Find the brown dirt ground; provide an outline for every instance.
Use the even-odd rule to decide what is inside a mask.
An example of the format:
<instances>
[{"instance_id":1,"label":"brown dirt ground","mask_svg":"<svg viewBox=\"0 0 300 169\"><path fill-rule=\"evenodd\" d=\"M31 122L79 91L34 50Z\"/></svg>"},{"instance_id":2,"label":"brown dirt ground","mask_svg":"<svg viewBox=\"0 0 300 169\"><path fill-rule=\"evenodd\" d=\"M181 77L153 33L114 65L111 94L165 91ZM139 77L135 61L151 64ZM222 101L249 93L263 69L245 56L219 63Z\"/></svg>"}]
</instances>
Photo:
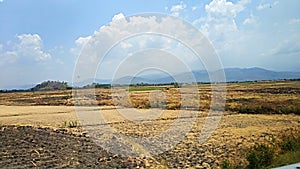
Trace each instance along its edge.
<instances>
[{"instance_id":1,"label":"brown dirt ground","mask_svg":"<svg viewBox=\"0 0 300 169\"><path fill-rule=\"evenodd\" d=\"M204 123L207 113L203 112L199 112L197 120L192 129L181 142L172 149L166 152L152 157L142 158L136 158L120 157L108 152L95 144L89 137L82 134L82 128L64 128L63 123L70 121L78 121L74 107L68 106L0 106L0 138L1 142L0 151L0 168L80 168L155 168L159 167L180 168L219 168L223 160L228 159L233 163L241 163L246 165L244 157L248 148L258 142L272 142L272 138L276 138L281 134L287 132L299 132L300 116L294 115L257 115L235 114L227 114L223 115L218 127L208 141L202 144L198 143L197 139ZM146 125L130 122L119 115L117 111L111 107L99 107L96 109L88 107L86 108L101 113L117 131L130 135L137 135L143 137L153 134L157 134L166 129L176 119L178 112L174 110L168 110L163 113L161 117L150 122ZM142 113L147 113L147 110L138 110Z\"/></svg>"}]
</instances>

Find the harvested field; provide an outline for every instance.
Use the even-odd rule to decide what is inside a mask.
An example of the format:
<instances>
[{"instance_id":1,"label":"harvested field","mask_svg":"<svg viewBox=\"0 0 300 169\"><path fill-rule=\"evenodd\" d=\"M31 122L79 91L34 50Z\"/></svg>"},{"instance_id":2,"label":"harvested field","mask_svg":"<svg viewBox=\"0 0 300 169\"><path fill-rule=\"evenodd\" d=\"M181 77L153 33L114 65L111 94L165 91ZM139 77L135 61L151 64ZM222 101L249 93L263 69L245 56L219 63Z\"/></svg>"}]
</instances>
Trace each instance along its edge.
<instances>
[{"instance_id":1,"label":"harvested field","mask_svg":"<svg viewBox=\"0 0 300 169\"><path fill-rule=\"evenodd\" d=\"M1 93L0 120L0 139L2 143L0 149L0 168L29 168L33 167L44 168L147 168L220 168L225 160L233 164L239 165L243 168L247 167L246 155L250 148L257 143L273 144L275 140L280 140L282 134L291 133L299 136L300 115L298 110L300 98L299 93L299 82L279 82L275 83L228 84L227 101L225 111L220 122L210 138L205 143L199 143L198 140L204 124L208 117L208 109L204 107L202 111L193 111L185 110L187 115L189 111L197 115L195 122L182 140L170 150L150 157L124 157L108 152L105 148L96 144L89 133L85 133L73 106L65 106L64 104L52 105L52 103L65 103L71 100L42 99L45 104L33 104L35 99L46 98L48 93L50 99L64 94L71 95L70 91L66 91L26 93ZM156 114L159 109L144 109L124 108L120 109L128 116L135 111L139 112L130 120L121 115L115 107L109 105L104 106L90 107L80 107L87 112L101 115L105 118L107 124L120 133L128 136L144 138L160 134L168 129L178 118L179 110L165 110ZM140 99L146 97L147 91L132 91L133 96ZM111 100L108 89L99 89L99 95L102 90L103 100ZM209 93L204 92L199 96L206 99L201 102L209 102ZM209 85L199 86L200 91L209 91ZM247 106L249 112L241 112L243 106ZM262 105L271 108L263 111L264 107L256 108ZM272 111L286 108L290 111ZM178 89L171 89L164 92L173 92ZM101 130L101 125L96 126L97 130ZM21 99L31 101L17 102ZM181 117L187 121L190 117ZM275 92L264 92L264 89ZM178 129L186 127L178 125ZM256 110L261 112L250 112Z\"/></svg>"},{"instance_id":2,"label":"harvested field","mask_svg":"<svg viewBox=\"0 0 300 169\"><path fill-rule=\"evenodd\" d=\"M176 88L171 88L167 90L165 88L158 86L153 87L132 87L128 88L130 95L128 99L121 101L112 93L111 89L90 89L74 90L74 94L78 96L76 100L72 97L72 90L40 92L28 92L6 93L0 93L0 105L34 106L38 105L57 106L71 106L75 104L81 106L89 106L93 105L106 106L112 106L120 104L126 107L133 107L143 109L153 108L157 107L171 110L180 109L182 105L180 89ZM300 110L300 81L284 81L282 82L233 83L231 84L227 84L226 101L225 110L229 112L247 113L256 114L299 114ZM206 111L210 109L211 97L211 84L201 84L198 88L198 98L193 98L186 107L196 108L197 110ZM148 96L154 96L158 91L166 98L158 101L158 103L152 103Z\"/></svg>"},{"instance_id":3,"label":"harvested field","mask_svg":"<svg viewBox=\"0 0 300 169\"><path fill-rule=\"evenodd\" d=\"M157 155L152 158L134 158L130 159L117 156L104 150L98 146L87 136L81 135L81 128L72 129L59 127L58 118L63 123L63 118L72 117L73 112L66 113L65 117L62 117L60 113L50 112L51 107L49 107L48 112L51 116L44 116L43 121L39 118L32 118L30 122L19 120L21 124L33 125L33 127L17 127L11 126L19 123L16 121L12 121L6 117L1 117L1 139L4 143L1 147L1 167L33 167L37 166L44 167L101 167L121 167L127 166L130 168L138 166L143 167L165 166L171 168L194 167L209 166L213 168L218 168L223 160L228 159L236 163L241 163L239 156L244 156L248 148L258 142L270 142L272 137L276 137L285 131L299 132L300 117L293 115L251 115L235 114L223 116L221 121L217 129L209 140L203 144L200 144L197 139L201 131L203 123L206 118L203 116L197 118L197 122L183 140L172 149L164 153ZM125 120L118 116L116 110L102 110L104 115L110 118L108 120L111 126L120 132L129 135L145 137L158 134L171 124L176 116L176 111L169 111L161 118L145 124L136 124ZM27 115L20 115L9 118L19 117L25 120ZM57 127L45 128L40 126L52 126ZM4 107L7 111L11 108L16 107ZM24 112L29 107L24 107ZM246 165L245 161L241 161ZM41 127L35 126L36 124Z\"/></svg>"}]
</instances>

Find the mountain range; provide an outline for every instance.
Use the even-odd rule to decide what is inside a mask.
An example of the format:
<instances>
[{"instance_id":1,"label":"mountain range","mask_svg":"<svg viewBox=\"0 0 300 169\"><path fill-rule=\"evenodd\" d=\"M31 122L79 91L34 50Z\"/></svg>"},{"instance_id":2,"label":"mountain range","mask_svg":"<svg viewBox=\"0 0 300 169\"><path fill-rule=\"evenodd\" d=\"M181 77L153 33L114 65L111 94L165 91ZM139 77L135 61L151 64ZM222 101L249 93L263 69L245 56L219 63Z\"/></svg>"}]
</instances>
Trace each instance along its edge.
<instances>
[{"instance_id":1,"label":"mountain range","mask_svg":"<svg viewBox=\"0 0 300 169\"><path fill-rule=\"evenodd\" d=\"M117 79L109 83L116 84L134 84L141 83L158 84L171 83L176 81L180 83L201 82L210 82L209 75L206 70L199 70L197 71L187 72L176 74L173 76L168 75L163 76L159 74L156 74L144 76L136 76L138 77L127 76ZM251 68L228 68L224 69L225 77L227 82L237 82L250 81L271 80L294 79L300 79L300 72L274 71L264 69L256 67ZM109 82L108 80L95 79L95 82L98 83ZM216 74L222 70L218 70L210 73L212 75Z\"/></svg>"},{"instance_id":2,"label":"mountain range","mask_svg":"<svg viewBox=\"0 0 300 169\"><path fill-rule=\"evenodd\" d=\"M91 82L102 84L135 84L139 83L158 84L163 84L175 82L181 83L200 82L210 82L209 76L207 70L195 70L197 71L179 73L172 76L170 75L166 75L165 73L161 74L149 74L135 77L131 76L126 76L112 81L111 79L86 79L82 81L76 83L74 86L78 87L82 87L86 85L91 84ZM251 68L226 68L223 70L226 78L226 82L237 82L250 81L271 80L294 79L300 79L300 72L282 71L273 71L256 67ZM5 88L9 90L14 89L30 89L38 84L30 84L28 85L23 85L17 86L9 87ZM214 72L211 72L211 76L215 74L222 70L218 70ZM69 86L72 86L72 83L68 83Z\"/></svg>"}]
</instances>

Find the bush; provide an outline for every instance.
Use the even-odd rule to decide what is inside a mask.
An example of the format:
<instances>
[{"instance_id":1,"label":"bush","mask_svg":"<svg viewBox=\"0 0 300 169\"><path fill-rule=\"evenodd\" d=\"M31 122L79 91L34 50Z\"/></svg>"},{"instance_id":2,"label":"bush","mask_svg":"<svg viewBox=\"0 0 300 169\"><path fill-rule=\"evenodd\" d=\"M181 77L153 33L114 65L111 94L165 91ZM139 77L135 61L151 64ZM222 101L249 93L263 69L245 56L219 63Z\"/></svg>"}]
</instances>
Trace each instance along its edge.
<instances>
[{"instance_id":1,"label":"bush","mask_svg":"<svg viewBox=\"0 0 300 169\"><path fill-rule=\"evenodd\" d=\"M246 158L249 163L248 168L251 169L258 169L260 168L260 164L258 163L260 163L258 157L256 153L252 151L253 152L248 153L246 157Z\"/></svg>"},{"instance_id":2,"label":"bush","mask_svg":"<svg viewBox=\"0 0 300 169\"><path fill-rule=\"evenodd\" d=\"M296 149L296 145L297 145L294 139L288 138L290 139L288 139L284 141L280 144L280 147L283 152L292 151L294 151Z\"/></svg>"},{"instance_id":3,"label":"bush","mask_svg":"<svg viewBox=\"0 0 300 169\"><path fill-rule=\"evenodd\" d=\"M221 169L231 169L231 165L229 161L225 160L227 161L223 161L221 165Z\"/></svg>"},{"instance_id":4,"label":"bush","mask_svg":"<svg viewBox=\"0 0 300 169\"><path fill-rule=\"evenodd\" d=\"M263 144L256 144L250 152L246 155L246 159L247 159L249 163L248 168L251 169L259 169L267 166L271 164L275 154L273 149L267 145Z\"/></svg>"},{"instance_id":5,"label":"bush","mask_svg":"<svg viewBox=\"0 0 300 169\"><path fill-rule=\"evenodd\" d=\"M235 164L231 163L227 160L223 161L222 160L221 169L241 169L246 168L244 166L239 163L240 164Z\"/></svg>"},{"instance_id":6,"label":"bush","mask_svg":"<svg viewBox=\"0 0 300 169\"><path fill-rule=\"evenodd\" d=\"M292 133L291 135L283 137L283 140L280 142L278 144L282 152L283 153L291 151L294 151L300 149L300 136L298 135L299 136L294 136Z\"/></svg>"}]
</instances>

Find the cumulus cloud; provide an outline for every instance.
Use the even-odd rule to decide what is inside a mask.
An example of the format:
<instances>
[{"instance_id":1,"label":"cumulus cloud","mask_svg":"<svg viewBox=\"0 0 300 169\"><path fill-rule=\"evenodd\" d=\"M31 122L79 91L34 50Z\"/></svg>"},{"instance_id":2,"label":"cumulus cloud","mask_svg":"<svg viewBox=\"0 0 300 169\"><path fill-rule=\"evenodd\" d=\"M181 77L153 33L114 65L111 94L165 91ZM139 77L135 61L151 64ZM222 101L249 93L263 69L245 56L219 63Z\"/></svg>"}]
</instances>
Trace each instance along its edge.
<instances>
[{"instance_id":1,"label":"cumulus cloud","mask_svg":"<svg viewBox=\"0 0 300 169\"><path fill-rule=\"evenodd\" d=\"M51 55L48 53L42 50L43 43L39 35L35 34L23 34L16 37L20 40L20 42L17 46L17 50L15 51L19 54L18 55L25 57L32 57L37 61L43 61L51 58Z\"/></svg>"},{"instance_id":2,"label":"cumulus cloud","mask_svg":"<svg viewBox=\"0 0 300 169\"><path fill-rule=\"evenodd\" d=\"M225 0L214 0L205 6L205 9L209 16L214 17L229 17L231 18L236 17L237 13L241 12L244 8L244 5L248 3L250 1L246 0L242 0L235 4L229 1Z\"/></svg>"},{"instance_id":3,"label":"cumulus cloud","mask_svg":"<svg viewBox=\"0 0 300 169\"><path fill-rule=\"evenodd\" d=\"M88 37L80 37L75 40L75 45L76 45L75 47L70 49L71 54L75 56L79 56L83 48L88 42L91 38L91 36L86 36Z\"/></svg>"},{"instance_id":4,"label":"cumulus cloud","mask_svg":"<svg viewBox=\"0 0 300 169\"><path fill-rule=\"evenodd\" d=\"M127 17L125 18L123 14L117 14L108 25L102 27L97 31L94 34L83 50L78 60L78 64L80 71L75 72L76 77L87 78L94 77L95 71L98 67L98 63L103 64L100 66L103 71L98 71L100 77L112 77L114 70L118 69L120 62L130 56L140 57L139 61L135 59L135 64L143 63L146 61L152 63L161 63L165 53L167 58L170 54L177 57L191 67L191 69L201 69L202 65L196 56L185 46L179 43L184 42L192 48L197 46L201 49L201 53L208 52L202 56L209 57L213 49L209 47L209 43L205 43L204 36L196 29L187 29L187 25L183 21L170 16L161 16L147 15ZM150 55L136 55L137 51L139 54L143 51L151 50L154 49L158 49L167 52L157 52L163 54L159 57L150 57ZM173 65L171 72L180 71L181 67L176 64L178 63L169 58L168 62L163 63L167 65ZM216 61L213 61L207 65L209 68L214 67L215 69ZM106 53L105 57L101 56L102 53ZM128 71L132 68L127 67ZM194 63L194 67L190 66ZM105 72L102 75L101 72Z\"/></svg>"},{"instance_id":5,"label":"cumulus cloud","mask_svg":"<svg viewBox=\"0 0 300 169\"><path fill-rule=\"evenodd\" d=\"M51 54L43 50L43 44L42 40L39 35L35 34L22 34L17 36L19 42L13 45L11 50L4 51L3 49L3 45L1 45L0 50L0 63L4 64L5 63L12 63L18 59L32 59L38 62L39 62L51 59Z\"/></svg>"},{"instance_id":6,"label":"cumulus cloud","mask_svg":"<svg viewBox=\"0 0 300 169\"><path fill-rule=\"evenodd\" d=\"M115 22L119 20L125 19L125 17L123 13L119 13L119 14L114 15L112 19L112 22Z\"/></svg>"},{"instance_id":7,"label":"cumulus cloud","mask_svg":"<svg viewBox=\"0 0 300 169\"><path fill-rule=\"evenodd\" d=\"M224 0L213 0L205 5L205 15L195 20L193 24L199 28L209 38L220 55L225 66L241 66L239 67L259 66L276 69L287 70L298 67L299 63L292 60L298 60L300 50L299 39L299 29L297 29L300 19L296 16L290 20L291 14L297 14L296 8L291 8L291 5L297 6L298 2L294 2L288 5L280 4L279 1L273 1L269 3L265 3L254 6L254 11L252 5L248 5L249 0L234 1ZM267 16L266 13L261 11L269 8L274 8L273 10L269 10ZM283 12L291 9L290 13ZM250 15L245 17L246 13L251 13ZM286 42L282 42L284 38ZM274 7L280 5L280 7Z\"/></svg>"},{"instance_id":8,"label":"cumulus cloud","mask_svg":"<svg viewBox=\"0 0 300 169\"><path fill-rule=\"evenodd\" d=\"M252 14L245 18L241 14L249 11L247 7L251 0L232 1L226 0L213 0L205 5L205 15L195 20L193 23L195 26L199 27L200 31L206 35L211 41L223 61L224 66L229 67L235 66L246 67L253 65L256 66L260 66L254 63L253 57L258 56L259 52L257 51L262 50L258 44L260 44L256 41L262 37L259 33L255 32L258 25L257 21L259 18ZM245 27L251 25L255 25L254 29L250 30Z\"/></svg>"},{"instance_id":9,"label":"cumulus cloud","mask_svg":"<svg viewBox=\"0 0 300 169\"><path fill-rule=\"evenodd\" d=\"M65 56L64 54L60 55L58 49L54 48L54 49L45 50L43 46L43 41L41 37L37 34L20 34L15 37L16 41L12 40L2 45L2 50L0 50L0 65L2 73L0 73L0 79L2 79L0 84L0 88L5 89L18 88L23 85L38 83L42 81L50 79L59 80L65 80L68 75L70 76L72 69L73 68L67 65L62 66L59 62L63 62L65 59L59 56ZM67 78L70 79L70 77Z\"/></svg>"},{"instance_id":10,"label":"cumulus cloud","mask_svg":"<svg viewBox=\"0 0 300 169\"><path fill-rule=\"evenodd\" d=\"M244 10L245 9L245 5L249 3L251 1L247 0L242 0L235 3L225 0L214 0L207 4L205 6L206 16L197 19L193 22L195 26L196 25L200 23L200 29L210 40L214 41L218 41L226 39L229 36L233 36L234 33L238 32L238 28L235 21L237 14Z\"/></svg>"},{"instance_id":11,"label":"cumulus cloud","mask_svg":"<svg viewBox=\"0 0 300 169\"><path fill-rule=\"evenodd\" d=\"M87 43L91 38L91 36L86 36L88 37L79 37L78 40L77 38L75 42L77 46L84 46L86 43L87 45Z\"/></svg>"}]
</instances>

